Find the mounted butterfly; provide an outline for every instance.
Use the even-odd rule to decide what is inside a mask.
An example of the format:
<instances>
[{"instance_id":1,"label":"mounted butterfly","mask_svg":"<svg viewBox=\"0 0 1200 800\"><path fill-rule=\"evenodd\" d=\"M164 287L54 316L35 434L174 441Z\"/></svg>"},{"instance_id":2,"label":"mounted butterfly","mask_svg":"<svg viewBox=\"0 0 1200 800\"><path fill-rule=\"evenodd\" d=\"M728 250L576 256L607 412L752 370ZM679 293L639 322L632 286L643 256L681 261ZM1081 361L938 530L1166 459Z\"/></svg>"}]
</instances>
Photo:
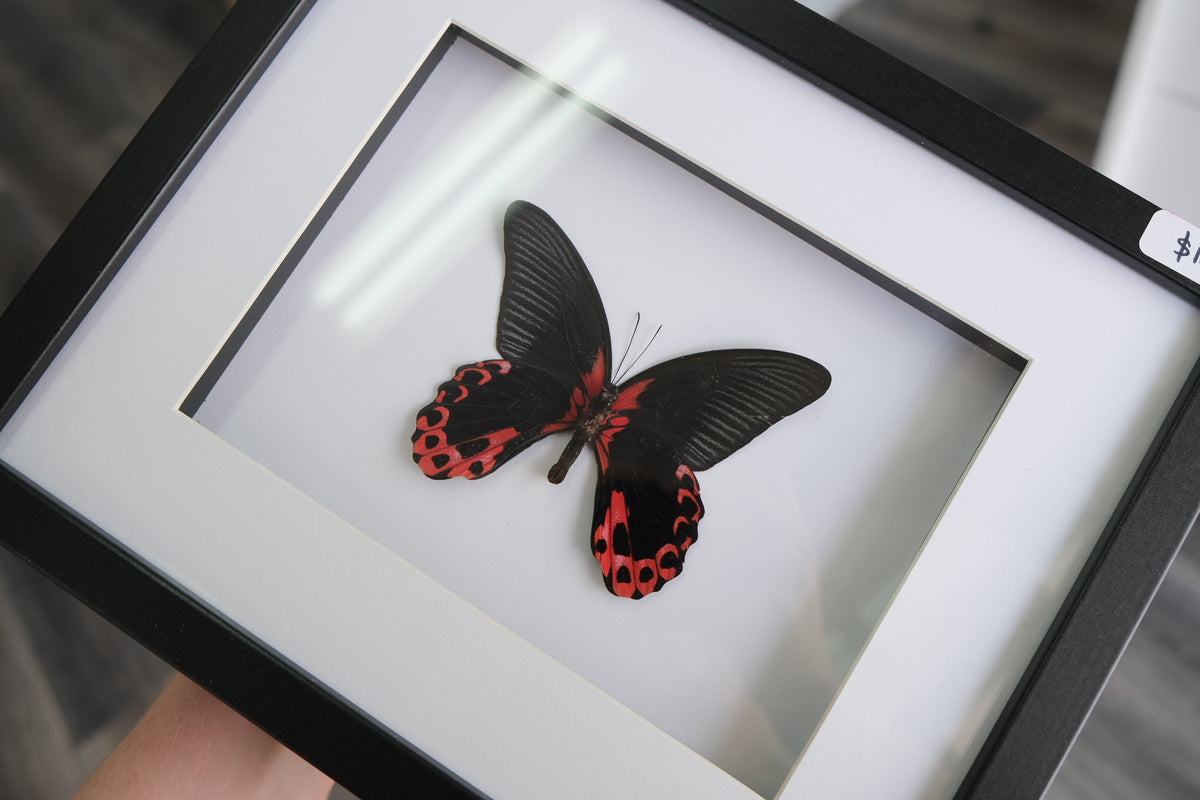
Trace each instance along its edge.
<instances>
[{"instance_id":1,"label":"mounted butterfly","mask_svg":"<svg viewBox=\"0 0 1200 800\"><path fill-rule=\"evenodd\" d=\"M429 478L482 478L539 439L554 433L569 432L572 438L547 477L558 484L586 445L592 445L599 471L590 544L609 591L635 600L658 590L682 571L685 554L696 541L698 523L704 513L695 472L715 466L775 423L820 398L830 386L830 372L812 359L780 351L749 349L705 351L660 363L615 386L612 379L610 334L599 292L576 248L549 215L531 203L516 201L508 208L504 222L505 274L500 302L496 345L501 358L465 365L439 387L436 399L417 414L412 457Z\"/></svg>"}]
</instances>

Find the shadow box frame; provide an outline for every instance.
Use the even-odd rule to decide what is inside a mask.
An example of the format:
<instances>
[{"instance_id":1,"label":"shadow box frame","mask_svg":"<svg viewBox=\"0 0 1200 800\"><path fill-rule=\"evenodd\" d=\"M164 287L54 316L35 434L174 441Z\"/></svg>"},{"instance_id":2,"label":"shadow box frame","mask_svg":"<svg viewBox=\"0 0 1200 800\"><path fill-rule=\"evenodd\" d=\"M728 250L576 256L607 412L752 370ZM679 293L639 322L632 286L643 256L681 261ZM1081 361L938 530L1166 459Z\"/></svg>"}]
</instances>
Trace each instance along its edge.
<instances>
[{"instance_id":1,"label":"shadow box frame","mask_svg":"<svg viewBox=\"0 0 1200 800\"><path fill-rule=\"evenodd\" d=\"M1046 788L1200 508L1200 404L1196 398L1200 289L1176 242L1200 232L789 0L627 0L606 4L450 0L403 7L371 0L349 3L242 0L178 82L0 320L0 493L5 545L361 797L576 796L872 796L973 798L1037 796ZM821 713L763 785L684 744L687 714L669 724L611 696L602 676L522 632L523 610L497 611L349 524L356 512L326 502L201 419L203 404L285 298L372 175L457 42L467 42L600 132L579 164L599 163L602 138L639 155L621 186L580 187L557 168L539 185L524 162L471 206L452 183L453 237L467 224L495 245L503 196L536 191L589 261L619 340L617 308L650 308L682 268L668 261L631 307L604 265L625 255L672 253L700 212L750 221L736 246L760 263L758 241L802 241L805 261L830 265L1014 374L953 484L843 664ZM761 315L796 327L835 376L830 393L731 460L746 485L776 439L795 443L804 485L836 463L837 437L867 453L876 446L865 418L893 395L877 382L855 399L856 375L883 372L867 333L819 334L839 317L796 299L794 314ZM685 615L690 578L697 610L750 608L737 566L701 562L704 547L721 553L718 506L737 506L719 480L702 475L709 516L688 573L640 606L607 596L594 573L552 566L590 602L617 625L637 627L673 602ZM719 274L696 252L686 267L699 276L686 300L714 311L665 316L664 340L647 359L756 335L754 324L721 323ZM449 306L476 321L462 327L464 360L489 357L500 261L481 267L488 250L464 258L493 282L465 281ZM741 545L728 534L723 559L760 556L756 505L744 500L750 531ZM672 191L682 185L698 205L664 203L650 186L660 163ZM398 409L409 416L437 385L422 375ZM816 500L795 489L790 512L821 520ZM820 440L844 406L862 421ZM627 213L656 221L639 235ZM547 160L553 137L527 149ZM929 382L952 401L960 385ZM445 281L421 297L447 297Z\"/></svg>"}]
</instances>

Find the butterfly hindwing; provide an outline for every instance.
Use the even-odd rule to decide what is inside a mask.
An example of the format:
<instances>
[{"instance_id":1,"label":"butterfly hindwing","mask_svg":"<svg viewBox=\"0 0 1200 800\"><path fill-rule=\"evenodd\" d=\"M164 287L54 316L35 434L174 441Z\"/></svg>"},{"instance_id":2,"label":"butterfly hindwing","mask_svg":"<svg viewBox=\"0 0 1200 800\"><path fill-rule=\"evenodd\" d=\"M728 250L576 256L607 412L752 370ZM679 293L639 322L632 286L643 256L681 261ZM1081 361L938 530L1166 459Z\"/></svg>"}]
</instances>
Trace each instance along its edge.
<instances>
[{"instance_id":1,"label":"butterfly hindwing","mask_svg":"<svg viewBox=\"0 0 1200 800\"><path fill-rule=\"evenodd\" d=\"M554 377L534 368L501 360L492 360L461 366L452 379L440 385L435 399L418 413L413 436L413 459L428 477L439 479L454 477L476 478L484 476L542 437L563 428L572 410L570 388L562 386Z\"/></svg>"},{"instance_id":2,"label":"butterfly hindwing","mask_svg":"<svg viewBox=\"0 0 1200 800\"><path fill-rule=\"evenodd\" d=\"M594 442L599 472L591 543L608 589L617 595L637 599L658 590L682 571L685 555L698 536L698 523L704 512L695 471L707 469L738 450L777 421L819 398L831 384L828 371L814 361L794 354L764 350L722 350L689 355L656 365L623 383Z\"/></svg>"},{"instance_id":3,"label":"butterfly hindwing","mask_svg":"<svg viewBox=\"0 0 1200 800\"><path fill-rule=\"evenodd\" d=\"M596 442L598 476L591 541L592 551L599 563L606 587L615 595L637 599L656 591L681 572L687 551L696 540L698 523L704 512L695 475L664 443L635 429L624 428L618 424L604 429Z\"/></svg>"}]
</instances>

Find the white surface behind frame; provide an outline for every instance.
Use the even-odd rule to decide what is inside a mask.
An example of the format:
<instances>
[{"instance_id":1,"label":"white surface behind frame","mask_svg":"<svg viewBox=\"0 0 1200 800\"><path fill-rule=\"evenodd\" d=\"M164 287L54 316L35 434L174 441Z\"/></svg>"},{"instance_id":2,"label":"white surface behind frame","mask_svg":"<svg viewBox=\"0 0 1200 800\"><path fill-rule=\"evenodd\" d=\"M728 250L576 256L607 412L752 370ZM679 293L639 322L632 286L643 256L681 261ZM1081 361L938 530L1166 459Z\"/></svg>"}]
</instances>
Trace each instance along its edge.
<instances>
[{"instance_id":1,"label":"white surface behind frame","mask_svg":"<svg viewBox=\"0 0 1200 800\"><path fill-rule=\"evenodd\" d=\"M943 161L663 3L642 0L526 2L518 15L506 4L460 0L399 5L383 0L318 2L0 437L0 457L241 624L495 797L754 797L753 793L512 636L173 409L221 340L449 18L495 42L1031 357L1031 366L780 797L940 797L952 794L1200 351L1197 310ZM589 86L588 76L601 63L619 77Z\"/></svg>"}]
</instances>

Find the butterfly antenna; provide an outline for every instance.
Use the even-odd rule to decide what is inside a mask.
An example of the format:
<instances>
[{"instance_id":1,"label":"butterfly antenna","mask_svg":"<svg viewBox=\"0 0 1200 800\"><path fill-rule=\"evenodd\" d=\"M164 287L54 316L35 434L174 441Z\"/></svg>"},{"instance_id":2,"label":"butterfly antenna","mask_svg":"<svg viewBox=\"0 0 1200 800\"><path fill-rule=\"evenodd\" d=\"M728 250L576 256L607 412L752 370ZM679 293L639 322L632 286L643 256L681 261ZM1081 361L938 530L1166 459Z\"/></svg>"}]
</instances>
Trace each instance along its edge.
<instances>
[{"instance_id":1,"label":"butterfly antenna","mask_svg":"<svg viewBox=\"0 0 1200 800\"><path fill-rule=\"evenodd\" d=\"M626 373L632 370L635 365L650 347L662 328L661 323L655 330L649 339L626 369ZM626 374L620 374L615 380L616 383L621 383Z\"/></svg>"},{"instance_id":2,"label":"butterfly antenna","mask_svg":"<svg viewBox=\"0 0 1200 800\"><path fill-rule=\"evenodd\" d=\"M623 352L621 358L613 372L614 375L619 375L623 365L630 351L640 323L640 312L636 312L634 324L629 338Z\"/></svg>"}]
</instances>

